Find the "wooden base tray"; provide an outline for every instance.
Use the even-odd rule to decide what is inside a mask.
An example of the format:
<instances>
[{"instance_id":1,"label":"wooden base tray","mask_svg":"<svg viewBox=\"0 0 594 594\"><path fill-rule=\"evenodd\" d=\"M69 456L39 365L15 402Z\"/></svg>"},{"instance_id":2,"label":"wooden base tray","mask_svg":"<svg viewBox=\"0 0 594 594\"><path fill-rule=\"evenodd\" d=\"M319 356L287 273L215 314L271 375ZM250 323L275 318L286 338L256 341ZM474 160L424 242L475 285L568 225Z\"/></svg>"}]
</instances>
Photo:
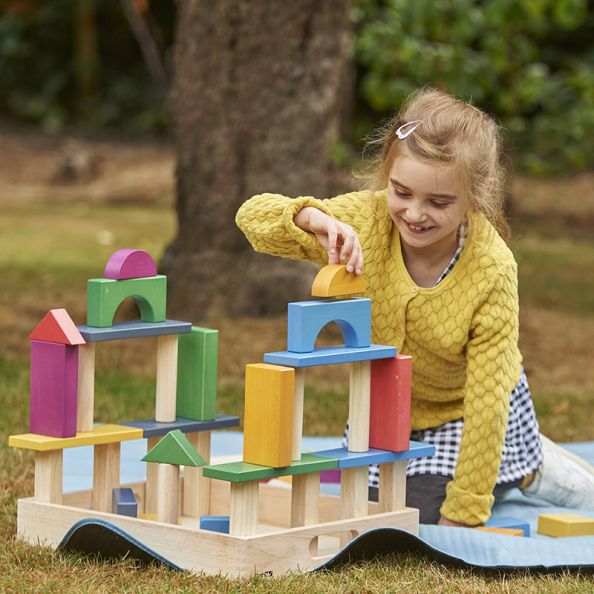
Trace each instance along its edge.
<instances>
[{"instance_id":1,"label":"wooden base tray","mask_svg":"<svg viewBox=\"0 0 594 594\"><path fill-rule=\"evenodd\" d=\"M377 504L369 503L369 516L358 518L340 520L340 497L320 495L320 524L289 528L291 509L291 490L286 487L260 484L258 534L251 536L236 536L198 529L199 518L182 517L180 526L90 510L91 491L64 494L64 505L38 502L31 498L18 500L17 536L32 544L40 544L56 548L73 524L85 518L98 518L116 525L146 546L178 566L196 573L219 574L235 577L247 577L255 573L278 575L291 571L308 571L322 564L336 554L344 543L369 530L381 527L392 527L418 534L418 510L409 508L393 512L379 513ZM212 480L209 514L222 515L229 512L229 484ZM133 488L139 502L139 512L143 511L144 483L121 486Z\"/></svg>"}]
</instances>

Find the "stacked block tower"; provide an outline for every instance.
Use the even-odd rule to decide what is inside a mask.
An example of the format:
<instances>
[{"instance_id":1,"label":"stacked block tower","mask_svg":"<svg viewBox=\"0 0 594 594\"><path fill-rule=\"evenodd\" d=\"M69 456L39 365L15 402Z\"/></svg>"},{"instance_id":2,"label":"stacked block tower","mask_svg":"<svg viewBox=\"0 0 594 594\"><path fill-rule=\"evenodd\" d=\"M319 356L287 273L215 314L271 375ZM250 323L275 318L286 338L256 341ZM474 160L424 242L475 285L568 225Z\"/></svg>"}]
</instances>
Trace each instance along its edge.
<instances>
[{"instance_id":1,"label":"stacked block tower","mask_svg":"<svg viewBox=\"0 0 594 594\"><path fill-rule=\"evenodd\" d=\"M386 525L418 532L418 511L405 507L406 459L433 454L433 447L409 441L412 359L397 354L395 347L371 344L371 300L353 296L365 292L363 280L347 273L343 265L322 268L311 290L316 300L288 304L288 350L264 354L264 362L246 365L243 460L210 465L211 430L239 425L239 418L215 413L219 332L166 318L166 277L157 274L155 263L146 251L125 249L115 252L107 263L103 278L88 280L88 324L76 326L65 310L51 310L31 333L30 433L10 436L9 445L35 452L35 496L18 500L17 536L29 542L58 546L81 524L99 520L103 527L112 525L178 566L207 573L243 576L256 572L281 573L318 566L359 533ZM157 368L154 419L112 424L94 424L95 345L99 342L147 337L157 336ZM350 433L348 447L302 454L303 406L306 367L345 364L350 366L349 399ZM63 449L89 445L94 447L93 489L74 493L62 492ZM124 485L120 482L120 449L122 440L147 439L146 481ZM318 332L329 322L336 322L343 331L345 345L315 348ZM320 472L341 469L341 497L320 494ZM380 463L380 504L367 503L368 464ZM119 305L131 296L139 306L140 321L113 323ZM261 483L267 479L291 476L292 489Z\"/></svg>"}]
</instances>

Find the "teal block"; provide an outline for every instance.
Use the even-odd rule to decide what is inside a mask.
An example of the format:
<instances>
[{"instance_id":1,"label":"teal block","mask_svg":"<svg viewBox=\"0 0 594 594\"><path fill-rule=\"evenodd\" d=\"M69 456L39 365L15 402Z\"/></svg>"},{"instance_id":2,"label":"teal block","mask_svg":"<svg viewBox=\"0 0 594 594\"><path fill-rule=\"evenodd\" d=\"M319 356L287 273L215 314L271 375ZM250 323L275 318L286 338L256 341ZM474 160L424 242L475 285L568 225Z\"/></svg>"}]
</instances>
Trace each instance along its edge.
<instances>
[{"instance_id":1,"label":"teal block","mask_svg":"<svg viewBox=\"0 0 594 594\"><path fill-rule=\"evenodd\" d=\"M218 368L218 330L196 327L192 327L191 333L180 336L178 348L178 361L176 411L177 416L199 421L206 421L214 419L216 415L216 403Z\"/></svg>"},{"instance_id":2,"label":"teal block","mask_svg":"<svg viewBox=\"0 0 594 594\"><path fill-rule=\"evenodd\" d=\"M123 280L115 280L102 278L98 279L89 279L87 285L87 326L103 328L112 326L115 314L119 306L125 299L132 297L139 307L142 322L164 322L166 318L167 277L162 275L152 277Z\"/></svg>"}]
</instances>

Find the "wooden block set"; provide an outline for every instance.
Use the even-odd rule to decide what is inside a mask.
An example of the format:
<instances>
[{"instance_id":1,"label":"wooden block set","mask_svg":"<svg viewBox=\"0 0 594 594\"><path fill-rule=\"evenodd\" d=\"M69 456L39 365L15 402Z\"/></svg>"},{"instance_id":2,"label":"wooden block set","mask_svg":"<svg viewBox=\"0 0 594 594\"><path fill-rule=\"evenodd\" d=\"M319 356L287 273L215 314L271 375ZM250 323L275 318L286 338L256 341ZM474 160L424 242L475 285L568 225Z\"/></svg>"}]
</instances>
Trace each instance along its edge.
<instances>
[{"instance_id":1,"label":"wooden block set","mask_svg":"<svg viewBox=\"0 0 594 594\"><path fill-rule=\"evenodd\" d=\"M244 576L257 572L280 572L317 567L358 534L377 527L390 526L418 532L418 511L405 507L406 459L434 454L432 447L409 441L410 415L411 358L397 355L393 347L370 344L371 300L362 298L334 298L364 292L363 280L347 274L342 266L327 266L320 271L311 292L321 300L288 304L288 351L264 354L264 362L246 366L243 462L210 465L211 430L239 425L239 418L216 414L218 332L166 318L166 281L147 252L126 249L115 252L105 267L104 278L88 280L87 325L76 326L65 310L51 310L31 333L30 433L10 436L9 445L35 452L35 494L18 502L18 536L30 542L57 546L76 521L93 517L112 523L178 566L198 572ZM94 424L95 345L103 341L141 338L157 336L156 405L154 419L108 424ZM350 365L349 400L350 435L348 448L301 454L305 367L340 363ZM88 445L94 446L93 489L74 493L62 493L63 449ZM148 442L146 482L120 485L120 442L142 438ZM334 320L343 329L344 346L314 348L320 328ZM139 304L140 322L112 323L117 307L130 296ZM320 472L341 470L341 497L320 494ZM367 503L368 464L380 463L380 504ZM292 476L291 490L259 483L262 479Z\"/></svg>"}]
</instances>

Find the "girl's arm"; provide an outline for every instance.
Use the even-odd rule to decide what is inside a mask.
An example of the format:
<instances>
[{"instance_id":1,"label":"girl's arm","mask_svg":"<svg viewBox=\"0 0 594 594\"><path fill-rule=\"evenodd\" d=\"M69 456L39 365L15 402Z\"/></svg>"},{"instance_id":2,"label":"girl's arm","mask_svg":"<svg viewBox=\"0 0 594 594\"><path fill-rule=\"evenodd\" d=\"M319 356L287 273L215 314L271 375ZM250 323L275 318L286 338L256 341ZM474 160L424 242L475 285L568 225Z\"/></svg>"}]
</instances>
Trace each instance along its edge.
<instances>
[{"instance_id":1,"label":"girl's arm","mask_svg":"<svg viewBox=\"0 0 594 594\"><path fill-rule=\"evenodd\" d=\"M515 263L499 273L488 297L475 314L471 329L471 337L467 346L467 376L464 401L464 422L458 462L453 480L448 484L446 498L441 508L441 515L449 520L473 526L484 523L489 517L494 498L492 493L498 476L508 419L510 394L520 375L521 359L518 348L518 302L516 269Z\"/></svg>"},{"instance_id":2,"label":"girl's arm","mask_svg":"<svg viewBox=\"0 0 594 594\"><path fill-rule=\"evenodd\" d=\"M322 265L341 262L361 271L363 264L362 255L365 242L372 237L372 229L375 219L373 215L376 202L381 199L370 192L353 192L325 200L317 200L311 197L290 198L276 194L263 194L252 197L241 206L236 216L236 222L256 251L289 258L314 261Z\"/></svg>"}]
</instances>

